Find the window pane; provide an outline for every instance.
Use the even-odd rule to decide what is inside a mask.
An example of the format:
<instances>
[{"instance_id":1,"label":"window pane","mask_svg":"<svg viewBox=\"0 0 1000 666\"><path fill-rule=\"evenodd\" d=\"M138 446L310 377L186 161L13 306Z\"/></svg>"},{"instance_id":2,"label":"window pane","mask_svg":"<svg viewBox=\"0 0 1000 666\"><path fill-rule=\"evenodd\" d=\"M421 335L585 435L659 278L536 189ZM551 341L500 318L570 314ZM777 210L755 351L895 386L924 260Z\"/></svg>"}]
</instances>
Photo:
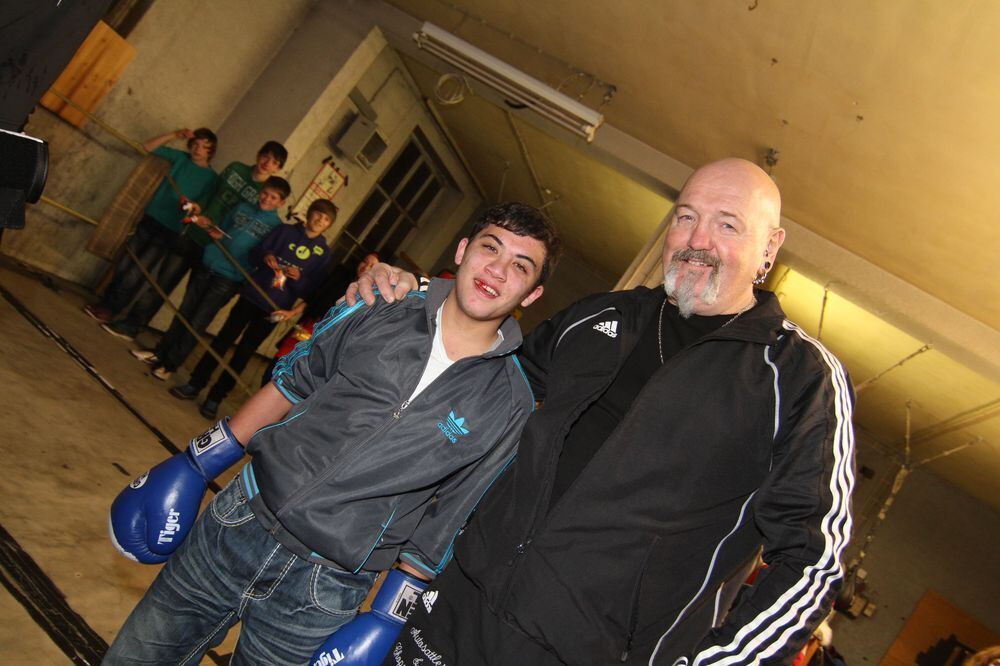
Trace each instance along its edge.
<instances>
[{"instance_id":1,"label":"window pane","mask_svg":"<svg viewBox=\"0 0 1000 666\"><path fill-rule=\"evenodd\" d=\"M358 209L347 226L347 231L356 238L360 238L371 221L385 202L387 198L376 188Z\"/></svg>"},{"instance_id":2,"label":"window pane","mask_svg":"<svg viewBox=\"0 0 1000 666\"><path fill-rule=\"evenodd\" d=\"M424 184L433 176L429 166L425 163L421 163L410 179L404 186L396 198L399 203L404 209L408 209L409 205Z\"/></svg>"},{"instance_id":3,"label":"window pane","mask_svg":"<svg viewBox=\"0 0 1000 666\"><path fill-rule=\"evenodd\" d=\"M397 256L398 250L405 240L407 235L414 228L404 218L392 231L384 243L380 251L385 255Z\"/></svg>"},{"instance_id":4,"label":"window pane","mask_svg":"<svg viewBox=\"0 0 1000 666\"><path fill-rule=\"evenodd\" d=\"M410 207L410 218L415 222L419 222L422 216L436 196L442 189L440 182L434 179L428 185L424 191L420 194L418 200Z\"/></svg>"},{"instance_id":5,"label":"window pane","mask_svg":"<svg viewBox=\"0 0 1000 666\"><path fill-rule=\"evenodd\" d=\"M389 206L385 211L371 230L364 240L366 246L375 247L380 247L386 234L388 233L395 222L402 216L397 206Z\"/></svg>"},{"instance_id":6,"label":"window pane","mask_svg":"<svg viewBox=\"0 0 1000 666\"><path fill-rule=\"evenodd\" d=\"M397 157L393 164L387 169L380 182L383 188L391 194L395 192L405 176L414 164L421 156L419 149L413 141L410 141Z\"/></svg>"}]
</instances>

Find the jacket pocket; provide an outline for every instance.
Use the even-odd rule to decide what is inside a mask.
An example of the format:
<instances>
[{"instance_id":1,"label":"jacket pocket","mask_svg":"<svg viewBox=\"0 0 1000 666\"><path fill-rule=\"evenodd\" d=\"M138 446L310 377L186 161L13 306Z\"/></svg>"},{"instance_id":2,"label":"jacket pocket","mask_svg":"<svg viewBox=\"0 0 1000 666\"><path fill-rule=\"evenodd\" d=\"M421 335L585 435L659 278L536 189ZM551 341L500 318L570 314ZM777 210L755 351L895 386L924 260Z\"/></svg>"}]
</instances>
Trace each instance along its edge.
<instances>
[{"instance_id":1,"label":"jacket pocket","mask_svg":"<svg viewBox=\"0 0 1000 666\"><path fill-rule=\"evenodd\" d=\"M642 559L633 589L630 602L627 629L623 648L620 655L620 661L623 663L627 662L631 652L633 639L638 625L639 605L643 583L653 551L662 538L656 535L648 546Z\"/></svg>"}]
</instances>

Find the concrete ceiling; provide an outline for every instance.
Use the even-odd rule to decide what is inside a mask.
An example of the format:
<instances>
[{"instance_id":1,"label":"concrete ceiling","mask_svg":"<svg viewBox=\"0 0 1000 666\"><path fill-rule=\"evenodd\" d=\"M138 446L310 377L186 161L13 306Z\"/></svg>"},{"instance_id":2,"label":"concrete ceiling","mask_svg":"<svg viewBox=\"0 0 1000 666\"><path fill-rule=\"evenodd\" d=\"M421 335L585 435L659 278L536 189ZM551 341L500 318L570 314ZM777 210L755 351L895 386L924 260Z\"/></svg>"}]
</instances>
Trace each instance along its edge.
<instances>
[{"instance_id":1,"label":"concrete ceiling","mask_svg":"<svg viewBox=\"0 0 1000 666\"><path fill-rule=\"evenodd\" d=\"M857 384L875 376L932 341L939 327L977 331L973 342L992 350L1000 325L1000 290L993 268L1000 255L1000 193L992 163L1000 153L1000 102L1000 3L964 1L946 3L900 0L823 3L792 0L729 0L709 3L680 0L611 3L595 0L553 0L542 4L518 0L396 0L390 3L418 20L432 22L604 113L608 125L597 133L620 132L685 165L695 166L731 154L762 163L767 147L779 151L772 174L782 190L785 217L913 289L955 309L954 321L924 321L911 325L838 294L836 284L857 277L835 269L811 275L779 265L771 276L788 314L816 335L828 283L822 338L844 361ZM459 104L434 106L489 200L516 198L547 206L574 251L610 275L621 275L668 211L672 189L598 159L582 142L512 117L507 108L470 91ZM958 347L942 346L920 354L862 389L855 423L888 451L902 452L908 400L911 404L914 460L921 460L975 440L976 445L930 463L929 468L1000 509L1000 391L995 364L970 361ZM439 76L454 69L411 52L403 60L422 92L432 100ZM616 87L612 100L604 103L605 81Z\"/></svg>"}]
</instances>

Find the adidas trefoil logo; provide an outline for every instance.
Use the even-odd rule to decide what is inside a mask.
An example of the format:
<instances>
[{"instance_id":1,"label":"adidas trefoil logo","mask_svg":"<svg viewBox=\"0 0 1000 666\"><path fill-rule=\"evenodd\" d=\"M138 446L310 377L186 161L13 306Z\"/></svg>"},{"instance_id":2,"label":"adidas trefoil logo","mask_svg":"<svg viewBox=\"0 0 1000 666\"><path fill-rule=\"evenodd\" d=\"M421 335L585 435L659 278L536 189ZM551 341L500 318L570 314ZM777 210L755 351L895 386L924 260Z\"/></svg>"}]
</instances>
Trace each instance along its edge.
<instances>
[{"instance_id":1,"label":"adidas trefoil logo","mask_svg":"<svg viewBox=\"0 0 1000 666\"><path fill-rule=\"evenodd\" d=\"M438 596L438 591L434 590L435 591L427 591L423 593L421 598L426 609L427 613L430 613L435 602Z\"/></svg>"},{"instance_id":2,"label":"adidas trefoil logo","mask_svg":"<svg viewBox=\"0 0 1000 666\"><path fill-rule=\"evenodd\" d=\"M457 443L458 438L469 434L470 430L465 427L465 417L456 417L453 410L449 412L446 422L438 422L437 426L452 443Z\"/></svg>"},{"instance_id":3,"label":"adidas trefoil logo","mask_svg":"<svg viewBox=\"0 0 1000 666\"><path fill-rule=\"evenodd\" d=\"M618 328L618 321L606 321L594 325L593 329L605 334L611 338L616 338L618 334L617 332Z\"/></svg>"}]
</instances>

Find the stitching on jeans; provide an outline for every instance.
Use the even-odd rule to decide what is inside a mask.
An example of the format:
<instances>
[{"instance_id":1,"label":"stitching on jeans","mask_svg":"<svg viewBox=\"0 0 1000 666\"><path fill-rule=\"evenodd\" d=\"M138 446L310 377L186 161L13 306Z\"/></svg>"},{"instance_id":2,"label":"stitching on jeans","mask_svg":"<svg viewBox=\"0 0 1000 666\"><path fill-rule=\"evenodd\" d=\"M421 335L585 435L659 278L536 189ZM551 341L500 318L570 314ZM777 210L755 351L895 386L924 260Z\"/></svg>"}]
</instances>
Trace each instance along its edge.
<instances>
[{"instance_id":1,"label":"stitching on jeans","mask_svg":"<svg viewBox=\"0 0 1000 666\"><path fill-rule=\"evenodd\" d=\"M255 597L250 592L269 564L278 550L281 546L278 543L272 550L241 595L242 599L240 606L239 612L242 617L246 604Z\"/></svg>"},{"instance_id":2,"label":"stitching on jeans","mask_svg":"<svg viewBox=\"0 0 1000 666\"><path fill-rule=\"evenodd\" d=\"M226 518L235 511L248 503L241 488L237 485L239 498L233 506L221 514L217 509L215 499L210 504L213 515L220 524L231 527L238 526L253 520L254 516L252 512L236 521L230 521ZM217 494L216 498L220 497Z\"/></svg>"},{"instance_id":3,"label":"stitching on jeans","mask_svg":"<svg viewBox=\"0 0 1000 666\"><path fill-rule=\"evenodd\" d=\"M235 613L231 609L214 628L211 632L195 645L192 649L179 663L183 664L187 662L198 654L204 653L207 643L225 626L226 626Z\"/></svg>"},{"instance_id":4,"label":"stitching on jeans","mask_svg":"<svg viewBox=\"0 0 1000 666\"><path fill-rule=\"evenodd\" d=\"M317 564L313 564L313 570L311 576L311 582L309 592L311 600L316 607L323 612L330 615L339 617L352 616L357 613L360 603L351 610L343 610L329 609L320 602L316 594L316 588L318 581L319 573L321 569L322 565Z\"/></svg>"},{"instance_id":5,"label":"stitching on jeans","mask_svg":"<svg viewBox=\"0 0 1000 666\"><path fill-rule=\"evenodd\" d=\"M294 555L290 555L286 563L283 567L276 580L271 584L266 593L262 595L263 596L250 593L248 596L252 599L258 601L265 600L271 596L275 590L281 583L283 579L294 563L298 558Z\"/></svg>"}]
</instances>

